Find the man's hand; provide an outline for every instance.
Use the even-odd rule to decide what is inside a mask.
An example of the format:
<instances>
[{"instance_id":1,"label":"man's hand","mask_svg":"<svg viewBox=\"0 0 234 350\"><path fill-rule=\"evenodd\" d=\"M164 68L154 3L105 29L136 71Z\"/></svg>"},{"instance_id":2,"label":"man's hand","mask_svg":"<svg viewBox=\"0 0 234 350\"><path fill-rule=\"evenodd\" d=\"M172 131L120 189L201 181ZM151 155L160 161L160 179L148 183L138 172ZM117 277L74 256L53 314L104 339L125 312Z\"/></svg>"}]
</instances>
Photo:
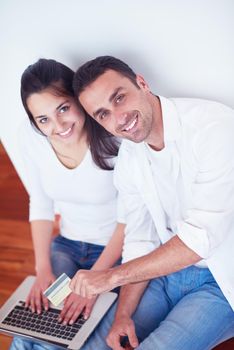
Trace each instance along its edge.
<instances>
[{"instance_id":1,"label":"man's hand","mask_svg":"<svg viewBox=\"0 0 234 350\"><path fill-rule=\"evenodd\" d=\"M98 271L84 270L79 270L73 278L71 282L70 283L70 287L74 293L75 293L85 298L91 298L96 296L101 293L109 291L116 287L111 281L111 270Z\"/></svg>"},{"instance_id":2,"label":"man's hand","mask_svg":"<svg viewBox=\"0 0 234 350\"><path fill-rule=\"evenodd\" d=\"M41 274L37 276L35 281L26 300L25 305L25 306L31 308L32 312L36 312L39 314L41 313L43 308L46 310L50 309L49 308L49 302L47 298L43 295L43 292L55 281L55 277L51 272L47 272Z\"/></svg>"},{"instance_id":3,"label":"man's hand","mask_svg":"<svg viewBox=\"0 0 234 350\"><path fill-rule=\"evenodd\" d=\"M118 317L114 322L111 328L106 340L107 344L111 349L116 350L123 350L127 348L123 348L120 344L122 338L127 336L129 341L128 349L132 347L133 349L137 347L139 344L135 331L135 327L133 322L131 318L128 316L121 316L123 317Z\"/></svg>"},{"instance_id":4,"label":"man's hand","mask_svg":"<svg viewBox=\"0 0 234 350\"><path fill-rule=\"evenodd\" d=\"M82 312L85 319L89 317L96 299L96 297L95 297L91 299L83 298L73 293L71 293L66 299L64 306L59 316L59 322L61 322L64 324L73 324L77 319L80 315Z\"/></svg>"}]
</instances>

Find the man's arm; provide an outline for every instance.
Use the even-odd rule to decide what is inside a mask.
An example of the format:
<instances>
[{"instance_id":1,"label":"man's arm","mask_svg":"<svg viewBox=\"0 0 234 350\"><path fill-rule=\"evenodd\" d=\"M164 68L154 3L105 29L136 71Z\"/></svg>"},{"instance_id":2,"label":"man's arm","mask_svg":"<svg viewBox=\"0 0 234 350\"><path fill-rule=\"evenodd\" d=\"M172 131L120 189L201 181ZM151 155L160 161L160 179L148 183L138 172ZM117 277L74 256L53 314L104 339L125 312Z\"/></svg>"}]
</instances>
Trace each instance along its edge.
<instances>
[{"instance_id":1,"label":"man's arm","mask_svg":"<svg viewBox=\"0 0 234 350\"><path fill-rule=\"evenodd\" d=\"M202 258L184 244L178 236L175 236L158 248L152 252L145 256L136 259L124 264L115 270L113 274L111 270L108 273L109 279L111 279L113 284L122 285L137 282L149 280L158 277L167 275L173 273L196 263L202 259Z\"/></svg>"},{"instance_id":2,"label":"man's arm","mask_svg":"<svg viewBox=\"0 0 234 350\"><path fill-rule=\"evenodd\" d=\"M201 260L201 257L185 245L178 236L175 236L167 242L152 252L142 257L138 258L114 268L104 271L96 272L92 271L80 270L73 279L70 286L74 292L83 296L90 297L103 292L108 291L118 286L122 286L131 283L146 281L158 277L170 274L186 267L194 264Z\"/></svg>"}]
</instances>

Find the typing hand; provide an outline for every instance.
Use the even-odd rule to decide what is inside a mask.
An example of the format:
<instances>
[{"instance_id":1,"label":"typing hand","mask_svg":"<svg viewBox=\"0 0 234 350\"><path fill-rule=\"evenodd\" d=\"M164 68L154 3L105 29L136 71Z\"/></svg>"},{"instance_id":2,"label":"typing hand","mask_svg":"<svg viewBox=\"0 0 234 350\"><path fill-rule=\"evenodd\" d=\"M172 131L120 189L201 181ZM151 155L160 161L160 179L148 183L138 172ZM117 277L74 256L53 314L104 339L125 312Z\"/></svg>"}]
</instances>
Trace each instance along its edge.
<instances>
[{"instance_id":1,"label":"typing hand","mask_svg":"<svg viewBox=\"0 0 234 350\"><path fill-rule=\"evenodd\" d=\"M86 320L89 317L93 307L96 300L96 297L95 297L91 299L83 298L74 293L71 293L66 299L64 306L59 316L59 322L61 322L64 324L73 324L77 319L80 316L81 312Z\"/></svg>"},{"instance_id":2,"label":"typing hand","mask_svg":"<svg viewBox=\"0 0 234 350\"><path fill-rule=\"evenodd\" d=\"M49 302L47 298L43 295L43 292L54 282L55 278L55 276L50 272L44 272L37 276L35 281L26 300L25 305L25 306L30 308L32 312L36 312L39 314L41 313L43 308L46 310L50 309L49 308Z\"/></svg>"}]
</instances>

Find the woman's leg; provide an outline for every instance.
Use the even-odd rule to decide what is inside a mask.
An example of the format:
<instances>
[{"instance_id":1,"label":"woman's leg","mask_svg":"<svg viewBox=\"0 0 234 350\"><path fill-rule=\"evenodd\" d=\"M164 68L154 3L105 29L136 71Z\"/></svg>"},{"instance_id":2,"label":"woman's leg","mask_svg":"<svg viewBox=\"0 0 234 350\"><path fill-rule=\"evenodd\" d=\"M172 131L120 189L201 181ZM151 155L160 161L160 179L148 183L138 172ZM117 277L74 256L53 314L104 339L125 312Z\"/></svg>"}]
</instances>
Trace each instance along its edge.
<instances>
[{"instance_id":1,"label":"woman's leg","mask_svg":"<svg viewBox=\"0 0 234 350\"><path fill-rule=\"evenodd\" d=\"M99 257L103 250L104 246L78 241L70 240L65 238L61 236L57 236L52 243L51 250L51 261L54 274L58 276L64 272L71 278L80 268L85 269L90 269Z\"/></svg>"},{"instance_id":2,"label":"woman's leg","mask_svg":"<svg viewBox=\"0 0 234 350\"><path fill-rule=\"evenodd\" d=\"M96 261L104 248L103 246L95 245L67 239L61 236L57 236L53 241L51 247L51 262L53 271L56 277L57 277L63 273L66 273L69 277L73 277L76 272L80 268L90 269ZM24 338L18 337L14 337L11 345L10 350L55 350L57 347L47 344L49 345L43 343L39 344L33 341Z\"/></svg>"},{"instance_id":3,"label":"woman's leg","mask_svg":"<svg viewBox=\"0 0 234 350\"><path fill-rule=\"evenodd\" d=\"M29 340L19 337L14 337L14 338L9 349L10 350L58 350L60 349L56 347L48 344L42 343L37 343L33 341Z\"/></svg>"},{"instance_id":4,"label":"woman's leg","mask_svg":"<svg viewBox=\"0 0 234 350\"><path fill-rule=\"evenodd\" d=\"M74 241L69 240L59 235L59 236L55 237L51 245L51 263L53 272L57 278L59 276L63 273L66 273L71 279L80 267L79 262L77 255L77 253L79 257L79 252L77 246L75 248L75 244Z\"/></svg>"}]
</instances>

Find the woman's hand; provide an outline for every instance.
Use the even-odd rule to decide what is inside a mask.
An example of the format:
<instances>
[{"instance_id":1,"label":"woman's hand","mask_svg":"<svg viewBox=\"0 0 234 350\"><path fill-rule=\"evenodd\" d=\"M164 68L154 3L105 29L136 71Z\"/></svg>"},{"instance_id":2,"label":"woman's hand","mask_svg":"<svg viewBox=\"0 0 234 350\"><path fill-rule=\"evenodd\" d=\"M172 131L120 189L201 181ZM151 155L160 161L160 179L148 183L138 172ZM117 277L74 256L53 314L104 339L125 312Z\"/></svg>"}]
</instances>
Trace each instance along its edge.
<instances>
[{"instance_id":1,"label":"woman's hand","mask_svg":"<svg viewBox=\"0 0 234 350\"><path fill-rule=\"evenodd\" d=\"M89 317L97 297L94 297L90 299L81 297L75 294L76 293L71 293L66 299L64 306L60 314L59 318L59 322L63 322L63 324L73 324L82 313L85 319Z\"/></svg>"},{"instance_id":2,"label":"woman's hand","mask_svg":"<svg viewBox=\"0 0 234 350\"><path fill-rule=\"evenodd\" d=\"M52 272L46 271L45 271L38 274L34 283L26 300L25 305L25 306L31 308L32 312L36 312L39 314L41 313L43 309L48 310L49 308L49 302L47 298L43 295L43 292L55 281L55 277Z\"/></svg>"}]
</instances>

